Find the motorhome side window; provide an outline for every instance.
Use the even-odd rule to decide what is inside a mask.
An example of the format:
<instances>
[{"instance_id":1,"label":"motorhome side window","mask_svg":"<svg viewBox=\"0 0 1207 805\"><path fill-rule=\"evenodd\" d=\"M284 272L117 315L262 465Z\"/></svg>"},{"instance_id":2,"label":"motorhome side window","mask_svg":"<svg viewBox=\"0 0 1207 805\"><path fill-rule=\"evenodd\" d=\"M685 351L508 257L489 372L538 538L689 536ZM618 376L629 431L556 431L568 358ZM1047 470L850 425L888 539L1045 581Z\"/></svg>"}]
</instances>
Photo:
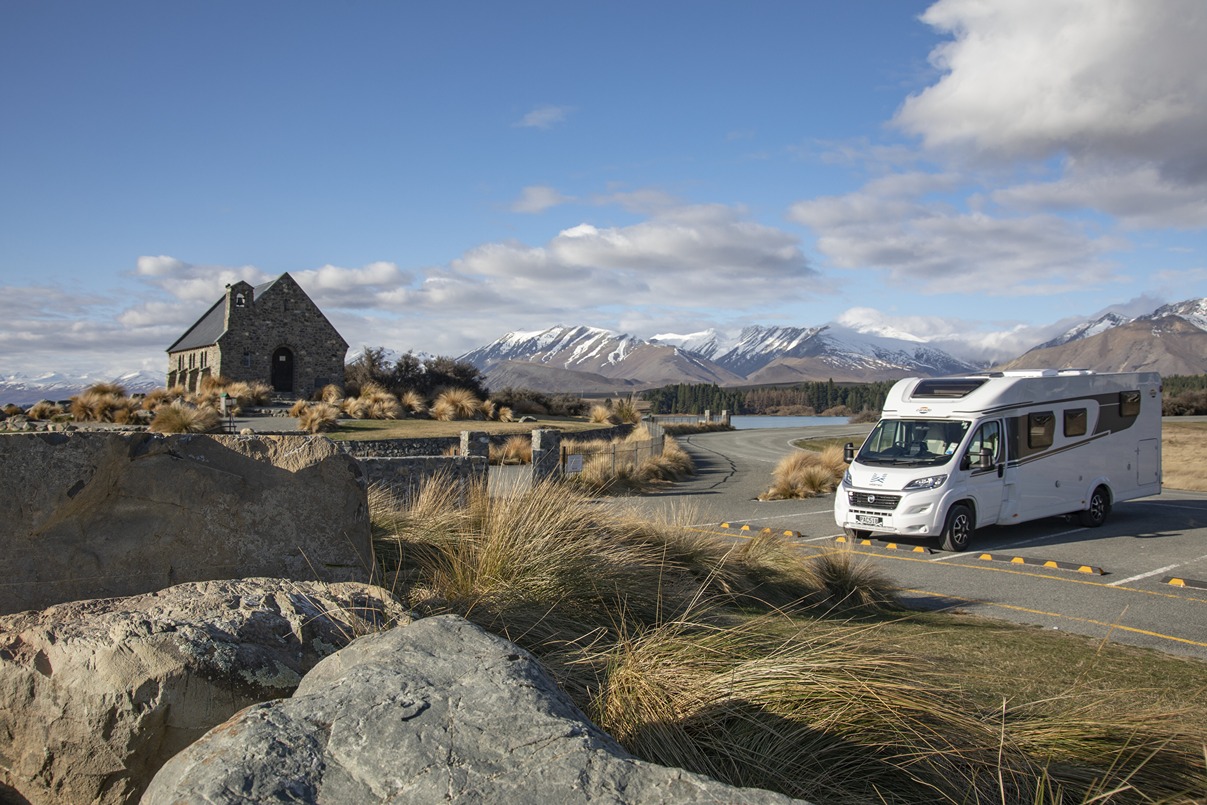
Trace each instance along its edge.
<instances>
[{"instance_id":1,"label":"motorhome side window","mask_svg":"<svg viewBox=\"0 0 1207 805\"><path fill-rule=\"evenodd\" d=\"M992 456L991 463L997 463L1000 459L1001 431L1000 424L995 421L983 423L975 432L969 444L969 448L964 463L964 468L980 466L981 450L988 450Z\"/></svg>"},{"instance_id":2,"label":"motorhome side window","mask_svg":"<svg viewBox=\"0 0 1207 805\"><path fill-rule=\"evenodd\" d=\"M1087 434L1087 410L1083 408L1079 409L1069 409L1064 412L1064 425L1063 432L1066 437L1081 436Z\"/></svg>"},{"instance_id":3,"label":"motorhome side window","mask_svg":"<svg viewBox=\"0 0 1207 805\"><path fill-rule=\"evenodd\" d=\"M1027 443L1029 448L1036 449L1046 448L1053 444L1055 418L1052 412L1036 412L1028 415L1028 432Z\"/></svg>"},{"instance_id":4,"label":"motorhome side window","mask_svg":"<svg viewBox=\"0 0 1207 805\"><path fill-rule=\"evenodd\" d=\"M1140 415L1141 395L1140 390L1120 392L1119 396L1120 416L1134 417Z\"/></svg>"}]
</instances>

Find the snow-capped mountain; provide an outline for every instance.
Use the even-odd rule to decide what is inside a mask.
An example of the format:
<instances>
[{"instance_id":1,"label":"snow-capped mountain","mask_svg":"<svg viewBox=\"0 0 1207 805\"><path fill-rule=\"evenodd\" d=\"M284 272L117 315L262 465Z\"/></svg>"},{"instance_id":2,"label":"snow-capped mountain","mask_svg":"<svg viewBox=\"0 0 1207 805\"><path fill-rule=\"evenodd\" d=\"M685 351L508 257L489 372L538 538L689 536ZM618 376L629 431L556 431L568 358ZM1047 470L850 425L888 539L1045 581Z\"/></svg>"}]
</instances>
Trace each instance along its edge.
<instances>
[{"instance_id":1,"label":"snow-capped mountain","mask_svg":"<svg viewBox=\"0 0 1207 805\"><path fill-rule=\"evenodd\" d=\"M1163 305L1150 313L1132 317L1126 316L1113 312L1109 312L1091 320L1080 323L1058 336L1035 347L1031 351L1043 350L1094 337L1113 329L1135 322L1155 321L1168 317L1175 317L1183 320L1201 330L1207 331L1207 297Z\"/></svg>"},{"instance_id":2,"label":"snow-capped mountain","mask_svg":"<svg viewBox=\"0 0 1207 805\"><path fill-rule=\"evenodd\" d=\"M1045 349L1059 346L1096 335L1105 331L1128 323L1131 319L1116 313L1110 312L1092 320L1082 322L1058 336L1033 348L1037 349Z\"/></svg>"},{"instance_id":3,"label":"snow-capped mountain","mask_svg":"<svg viewBox=\"0 0 1207 805\"><path fill-rule=\"evenodd\" d=\"M460 356L459 360L471 363L484 373L492 384L492 370L517 362L548 368L549 381L566 382L565 370L616 380L635 380L651 386L672 383L733 383L742 379L694 353L675 346L649 342L630 335L587 326L566 327L560 325L541 331L510 332L488 345ZM597 378L579 377L582 388L595 389ZM509 373L514 374L515 366L508 366ZM526 376L534 377L531 366Z\"/></svg>"},{"instance_id":4,"label":"snow-capped mountain","mask_svg":"<svg viewBox=\"0 0 1207 805\"><path fill-rule=\"evenodd\" d=\"M700 332L688 334L680 334L668 333L658 334L649 339L650 343L672 346L691 352L701 357L712 360L731 349L734 345L733 341L711 328Z\"/></svg>"},{"instance_id":5,"label":"snow-capped mountain","mask_svg":"<svg viewBox=\"0 0 1207 805\"><path fill-rule=\"evenodd\" d=\"M786 383L820 379L854 382L895 378L912 374L935 375L975 371L975 367L920 341L861 334L849 328L831 325L811 328L745 327L735 345L723 351L724 337L711 331L689 335L663 334L647 341L629 335L588 327L556 327L541 331L509 333L491 344L460 356L484 372L492 385L522 376L529 382L543 385L574 383L576 387L595 389L618 380L637 381L646 387L680 382L731 385L745 383ZM533 367L545 367L545 374L534 378ZM697 346L704 354L684 348L689 344ZM719 355L713 361L705 355Z\"/></svg>"},{"instance_id":6,"label":"snow-capped mountain","mask_svg":"<svg viewBox=\"0 0 1207 805\"><path fill-rule=\"evenodd\" d=\"M744 376L751 383L778 383L827 378L842 381L882 380L912 375L932 376L977 371L976 367L922 341L871 335L837 325L825 325L815 328L749 327L744 329L738 346L716 360L720 365Z\"/></svg>"},{"instance_id":7,"label":"snow-capped mountain","mask_svg":"<svg viewBox=\"0 0 1207 805\"><path fill-rule=\"evenodd\" d=\"M0 376L0 404L11 403L24 406L43 400L65 400L96 383L115 383L126 389L127 393L143 393L165 385L166 374L140 371L123 374L117 377L93 375L69 375L50 373L35 376L18 374Z\"/></svg>"}]
</instances>

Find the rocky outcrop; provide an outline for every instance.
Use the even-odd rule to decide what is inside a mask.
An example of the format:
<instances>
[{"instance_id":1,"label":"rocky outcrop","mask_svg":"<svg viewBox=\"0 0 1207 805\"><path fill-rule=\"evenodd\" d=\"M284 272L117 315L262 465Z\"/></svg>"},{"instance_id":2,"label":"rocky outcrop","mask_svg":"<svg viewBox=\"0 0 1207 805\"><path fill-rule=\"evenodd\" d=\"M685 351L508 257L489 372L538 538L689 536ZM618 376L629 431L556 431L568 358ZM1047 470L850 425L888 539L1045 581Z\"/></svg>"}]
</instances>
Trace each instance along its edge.
<instances>
[{"instance_id":1,"label":"rocky outcrop","mask_svg":"<svg viewBox=\"0 0 1207 805\"><path fill-rule=\"evenodd\" d=\"M121 803L135 801L157 769L170 757L247 705L289 695L304 675L320 661L365 632L408 620L406 612L385 590L360 583L329 584L271 579L189 583L133 598L83 601L0 617L0 802L25 800L35 803Z\"/></svg>"},{"instance_id":2,"label":"rocky outcrop","mask_svg":"<svg viewBox=\"0 0 1207 805\"><path fill-rule=\"evenodd\" d=\"M144 804L290 801L317 803L428 803L442 801L485 803L786 803L794 800L767 791L735 788L696 774L637 760L586 719L527 652L455 616L420 619L406 627L362 638L314 667L291 698L247 708L166 763L144 795Z\"/></svg>"},{"instance_id":3,"label":"rocky outcrop","mask_svg":"<svg viewBox=\"0 0 1207 805\"><path fill-rule=\"evenodd\" d=\"M369 581L372 556L365 487L358 463L325 438L305 436L161 435L74 432L0 436L0 487L9 492L0 497L0 579L0 613L40 608L65 601L139 594L189 581L257 576L329 581Z\"/></svg>"}]
</instances>

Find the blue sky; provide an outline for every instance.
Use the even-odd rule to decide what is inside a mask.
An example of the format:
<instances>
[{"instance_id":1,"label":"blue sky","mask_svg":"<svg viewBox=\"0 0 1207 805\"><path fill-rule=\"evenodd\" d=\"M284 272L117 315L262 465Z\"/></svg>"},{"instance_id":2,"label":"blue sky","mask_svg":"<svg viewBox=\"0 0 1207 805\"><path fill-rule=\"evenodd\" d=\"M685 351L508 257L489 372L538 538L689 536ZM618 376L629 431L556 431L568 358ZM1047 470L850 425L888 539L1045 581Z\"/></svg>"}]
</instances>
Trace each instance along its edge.
<instances>
[{"instance_id":1,"label":"blue sky","mask_svg":"<svg viewBox=\"0 0 1207 805\"><path fill-rule=\"evenodd\" d=\"M834 321L872 333L908 332L966 357L1009 357L1043 340L1063 325L1115 306L1133 314L1207 293L1207 5L1196 0L945 0L854 2L470 3L12 2L0 12L0 374L87 371L100 375L166 367L165 349L237 278L257 282L290 271L352 344L456 355L513 331L583 323L646 337L714 328L731 334L748 324L811 326Z\"/></svg>"}]
</instances>

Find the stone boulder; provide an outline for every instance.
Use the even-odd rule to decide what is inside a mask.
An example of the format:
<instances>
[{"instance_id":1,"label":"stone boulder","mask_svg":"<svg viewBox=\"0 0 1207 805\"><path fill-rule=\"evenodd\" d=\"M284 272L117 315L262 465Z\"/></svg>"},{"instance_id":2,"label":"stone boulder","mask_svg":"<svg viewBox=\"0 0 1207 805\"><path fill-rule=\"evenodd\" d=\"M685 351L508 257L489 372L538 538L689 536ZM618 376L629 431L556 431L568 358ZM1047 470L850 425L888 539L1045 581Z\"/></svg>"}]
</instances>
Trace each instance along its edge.
<instances>
[{"instance_id":1,"label":"stone boulder","mask_svg":"<svg viewBox=\"0 0 1207 805\"><path fill-rule=\"evenodd\" d=\"M172 759L157 774L142 799L148 805L190 803L298 802L315 803L429 803L446 801L484 803L784 803L796 801L769 791L735 788L703 776L638 760L586 719L528 652L455 616L439 616L360 639L318 664L304 679L292 697L247 708Z\"/></svg>"},{"instance_id":2,"label":"stone boulder","mask_svg":"<svg viewBox=\"0 0 1207 805\"><path fill-rule=\"evenodd\" d=\"M325 438L305 436L172 435L74 432L0 436L0 486L9 493L0 497L0 579L0 613L41 608L66 601L140 594L190 581L259 576L338 582L371 580L372 549L364 480L357 462Z\"/></svg>"},{"instance_id":3,"label":"stone boulder","mask_svg":"<svg viewBox=\"0 0 1207 805\"><path fill-rule=\"evenodd\" d=\"M0 617L0 802L67 803L121 803L135 801L158 768L170 757L245 706L289 695L310 668L361 634L409 619L407 613L386 590L361 583L295 582L276 578L192 583L132 598L82 601Z\"/></svg>"}]
</instances>

